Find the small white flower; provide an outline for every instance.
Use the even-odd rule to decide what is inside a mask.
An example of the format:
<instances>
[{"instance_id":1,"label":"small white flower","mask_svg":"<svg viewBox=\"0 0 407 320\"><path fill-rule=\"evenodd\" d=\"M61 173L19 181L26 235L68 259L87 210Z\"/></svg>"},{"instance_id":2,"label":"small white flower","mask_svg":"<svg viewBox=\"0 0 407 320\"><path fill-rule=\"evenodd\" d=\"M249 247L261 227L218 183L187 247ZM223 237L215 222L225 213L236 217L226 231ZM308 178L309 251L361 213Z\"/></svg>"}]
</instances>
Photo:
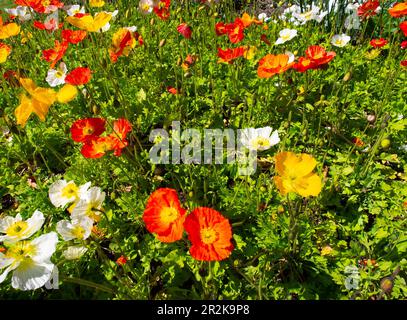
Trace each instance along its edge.
<instances>
[{"instance_id":1,"label":"small white flower","mask_svg":"<svg viewBox=\"0 0 407 320\"><path fill-rule=\"evenodd\" d=\"M334 35L331 40L331 44L337 47L342 47L346 46L349 42L351 38L351 37L345 34L337 34L339 35Z\"/></svg>"},{"instance_id":2,"label":"small white flower","mask_svg":"<svg viewBox=\"0 0 407 320\"><path fill-rule=\"evenodd\" d=\"M16 217L7 216L0 219L0 233L6 234L1 236L0 237L0 242L14 243L15 242L26 239L30 237L39 230L40 230L45 220L43 213L37 210L36 210L31 217L25 221L23 220L20 214L17 214Z\"/></svg>"},{"instance_id":3,"label":"small white flower","mask_svg":"<svg viewBox=\"0 0 407 320\"><path fill-rule=\"evenodd\" d=\"M258 16L258 20L266 22L270 21L271 19L272 18L268 17L266 13L260 13Z\"/></svg>"},{"instance_id":4,"label":"small white flower","mask_svg":"<svg viewBox=\"0 0 407 320\"><path fill-rule=\"evenodd\" d=\"M49 197L52 204L56 207L63 207L69 203L77 201L82 197L80 196L85 195L91 183L89 182L79 187L72 181L68 182L64 180L58 180L50 186L49 191Z\"/></svg>"},{"instance_id":5,"label":"small white flower","mask_svg":"<svg viewBox=\"0 0 407 320\"><path fill-rule=\"evenodd\" d=\"M7 248L6 254L0 253L0 269L5 269L0 276L0 284L4 281L9 273L13 271L11 282L13 288L23 290L35 290L45 285L50 280L55 266L50 260L51 256L55 252L58 239L56 232L50 232L52 233L45 234L31 241L20 241Z\"/></svg>"},{"instance_id":6,"label":"small white flower","mask_svg":"<svg viewBox=\"0 0 407 320\"><path fill-rule=\"evenodd\" d=\"M32 9L26 6L17 6L16 8L6 9L4 9L6 13L7 12L10 15L18 17L19 21L24 22L32 19L32 15L31 13Z\"/></svg>"},{"instance_id":7,"label":"small white flower","mask_svg":"<svg viewBox=\"0 0 407 320\"><path fill-rule=\"evenodd\" d=\"M80 258L85 254L88 249L86 247L80 246L70 246L62 253L63 257L68 260L76 260Z\"/></svg>"},{"instance_id":8,"label":"small white flower","mask_svg":"<svg viewBox=\"0 0 407 320\"><path fill-rule=\"evenodd\" d=\"M65 80L67 72L68 71L66 65L62 61L57 69L50 69L47 74L46 80L48 84L52 87L55 87L59 85L65 84Z\"/></svg>"},{"instance_id":9,"label":"small white flower","mask_svg":"<svg viewBox=\"0 0 407 320\"><path fill-rule=\"evenodd\" d=\"M243 129L241 132L241 143L250 150L256 150L261 151L266 150L279 143L280 141L277 129L273 133L271 127L265 127L263 128L259 128L255 129L253 128Z\"/></svg>"},{"instance_id":10,"label":"small white flower","mask_svg":"<svg viewBox=\"0 0 407 320\"><path fill-rule=\"evenodd\" d=\"M345 28L348 30L354 29L357 30L360 28L360 19L356 12L354 13L353 13L346 18L344 24Z\"/></svg>"},{"instance_id":11,"label":"small white flower","mask_svg":"<svg viewBox=\"0 0 407 320\"><path fill-rule=\"evenodd\" d=\"M93 224L93 220L86 216L84 216L77 219L73 219L71 222L66 220L59 221L57 224L56 229L65 241L74 240L72 239L86 240L90 235L92 230Z\"/></svg>"},{"instance_id":12,"label":"small white flower","mask_svg":"<svg viewBox=\"0 0 407 320\"><path fill-rule=\"evenodd\" d=\"M76 205L72 212L72 219L79 219L82 217L87 216L94 220L98 220L100 214L100 210L102 210L103 203L105 199L105 193L98 187L91 187L88 191L79 201Z\"/></svg>"},{"instance_id":13,"label":"small white flower","mask_svg":"<svg viewBox=\"0 0 407 320\"><path fill-rule=\"evenodd\" d=\"M279 36L280 36L275 43L276 45L284 43L292 39L296 36L297 36L297 30L293 29L284 29L279 32Z\"/></svg>"},{"instance_id":14,"label":"small white flower","mask_svg":"<svg viewBox=\"0 0 407 320\"><path fill-rule=\"evenodd\" d=\"M74 16L79 13L83 14L85 13L85 9L79 5L69 5L64 7L64 11L65 9L68 16Z\"/></svg>"},{"instance_id":15,"label":"small white flower","mask_svg":"<svg viewBox=\"0 0 407 320\"><path fill-rule=\"evenodd\" d=\"M139 9L142 14L146 15L152 13L153 9L155 4L153 0L140 0L139 5Z\"/></svg>"}]
</instances>

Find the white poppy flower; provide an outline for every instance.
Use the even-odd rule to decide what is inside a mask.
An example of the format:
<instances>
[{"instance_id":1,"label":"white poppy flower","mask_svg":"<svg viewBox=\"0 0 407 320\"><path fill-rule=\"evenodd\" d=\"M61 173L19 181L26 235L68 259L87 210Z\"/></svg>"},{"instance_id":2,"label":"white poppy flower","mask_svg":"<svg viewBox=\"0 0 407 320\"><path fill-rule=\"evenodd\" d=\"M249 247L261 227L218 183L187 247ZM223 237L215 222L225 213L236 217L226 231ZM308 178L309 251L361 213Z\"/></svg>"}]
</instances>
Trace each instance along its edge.
<instances>
[{"instance_id":1,"label":"white poppy flower","mask_svg":"<svg viewBox=\"0 0 407 320\"><path fill-rule=\"evenodd\" d=\"M360 29L360 19L356 11L355 12L348 16L345 20L344 25L347 30L355 29L356 30Z\"/></svg>"},{"instance_id":2,"label":"white poppy flower","mask_svg":"<svg viewBox=\"0 0 407 320\"><path fill-rule=\"evenodd\" d=\"M87 216L83 216L78 219L73 219L71 222L66 220L59 221L57 224L56 229L65 241L74 240L72 239L86 240L90 235L92 230L93 224L93 220Z\"/></svg>"},{"instance_id":3,"label":"white poppy flower","mask_svg":"<svg viewBox=\"0 0 407 320\"><path fill-rule=\"evenodd\" d=\"M280 36L275 43L276 45L284 43L292 39L296 36L297 36L297 30L293 29L284 29L279 32L279 36Z\"/></svg>"},{"instance_id":4,"label":"white poppy flower","mask_svg":"<svg viewBox=\"0 0 407 320\"><path fill-rule=\"evenodd\" d=\"M85 254L88 249L86 247L80 246L70 246L70 247L63 251L62 255L65 259L70 260L76 260L80 258Z\"/></svg>"},{"instance_id":5,"label":"white poppy flower","mask_svg":"<svg viewBox=\"0 0 407 320\"><path fill-rule=\"evenodd\" d=\"M100 211L102 208L103 203L105 199L105 193L98 187L91 187L88 191L84 197L82 197L76 205L72 212L72 219L78 219L84 216L87 216L96 221L100 220Z\"/></svg>"},{"instance_id":6,"label":"white poppy flower","mask_svg":"<svg viewBox=\"0 0 407 320\"><path fill-rule=\"evenodd\" d=\"M266 22L270 21L271 19L272 18L268 17L266 13L260 13L258 16L258 20Z\"/></svg>"},{"instance_id":7,"label":"white poppy flower","mask_svg":"<svg viewBox=\"0 0 407 320\"><path fill-rule=\"evenodd\" d=\"M155 2L152 0L140 0L139 5L139 9L142 14L146 15L152 13L153 9L155 5Z\"/></svg>"},{"instance_id":8,"label":"white poppy flower","mask_svg":"<svg viewBox=\"0 0 407 320\"><path fill-rule=\"evenodd\" d=\"M280 142L278 132L276 129L273 133L271 127L266 127L262 128L253 129L255 128L242 129L242 133L240 142L246 147L251 150L256 150L261 151L266 150L270 148Z\"/></svg>"},{"instance_id":9,"label":"white poppy flower","mask_svg":"<svg viewBox=\"0 0 407 320\"><path fill-rule=\"evenodd\" d=\"M349 42L351 38L351 37L345 34L337 34L339 35L334 35L331 40L331 44L337 47L342 47L346 46Z\"/></svg>"},{"instance_id":10,"label":"white poppy flower","mask_svg":"<svg viewBox=\"0 0 407 320\"><path fill-rule=\"evenodd\" d=\"M0 284L4 281L8 274L13 271L11 282L13 288L23 290L35 290L45 285L50 279L55 265L49 260L55 251L58 240L58 235L54 232L45 234L31 241L21 241L14 244L8 248L5 254L0 253L0 269L5 269L0 276Z\"/></svg>"},{"instance_id":11,"label":"white poppy flower","mask_svg":"<svg viewBox=\"0 0 407 320\"><path fill-rule=\"evenodd\" d=\"M52 87L55 87L59 85L65 84L65 79L67 72L68 71L65 63L61 62L58 68L56 69L51 69L48 71L46 80L48 84Z\"/></svg>"},{"instance_id":12,"label":"white poppy flower","mask_svg":"<svg viewBox=\"0 0 407 320\"><path fill-rule=\"evenodd\" d=\"M309 21L314 20L320 23L322 20L328 13L327 11L321 11L319 7L313 4L312 3L312 8L308 7L306 12L301 12L300 8L298 7L296 11L292 13L292 16L298 20L301 24L304 24Z\"/></svg>"},{"instance_id":13,"label":"white poppy flower","mask_svg":"<svg viewBox=\"0 0 407 320\"><path fill-rule=\"evenodd\" d=\"M287 51L283 54L286 54L289 58L288 62L286 63L290 63L294 62L295 58L295 56L292 52L288 51Z\"/></svg>"},{"instance_id":14,"label":"white poppy flower","mask_svg":"<svg viewBox=\"0 0 407 320\"><path fill-rule=\"evenodd\" d=\"M20 214L18 214L14 217L7 216L0 219L0 233L6 234L1 236L0 237L0 242L14 243L15 242L29 238L41 228L43 224L45 219L43 213L37 210L36 210L31 217L25 221L22 218Z\"/></svg>"},{"instance_id":15,"label":"white poppy flower","mask_svg":"<svg viewBox=\"0 0 407 320\"><path fill-rule=\"evenodd\" d=\"M67 5L69 6L65 6L64 9L66 12L68 16L74 16L79 13L83 14L85 13L85 9L79 5Z\"/></svg>"},{"instance_id":16,"label":"white poppy flower","mask_svg":"<svg viewBox=\"0 0 407 320\"><path fill-rule=\"evenodd\" d=\"M6 12L10 15L18 17L19 21L24 22L32 19L32 15L31 13L32 9L26 6L17 6L16 8L6 9L3 10Z\"/></svg>"},{"instance_id":17,"label":"white poppy flower","mask_svg":"<svg viewBox=\"0 0 407 320\"><path fill-rule=\"evenodd\" d=\"M67 182L64 180L58 180L50 186L49 191L49 197L52 204L56 207L63 207L69 203L77 201L82 197L80 196L85 195L91 183L89 182L79 187L73 181Z\"/></svg>"}]
</instances>

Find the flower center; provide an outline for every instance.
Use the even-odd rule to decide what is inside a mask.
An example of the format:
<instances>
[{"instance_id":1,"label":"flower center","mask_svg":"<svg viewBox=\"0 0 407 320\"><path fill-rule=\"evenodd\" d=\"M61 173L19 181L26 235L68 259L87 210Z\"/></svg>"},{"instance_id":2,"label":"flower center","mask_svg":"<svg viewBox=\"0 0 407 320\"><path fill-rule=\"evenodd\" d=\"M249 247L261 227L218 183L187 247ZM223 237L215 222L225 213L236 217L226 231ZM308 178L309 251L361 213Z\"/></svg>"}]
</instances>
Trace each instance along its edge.
<instances>
[{"instance_id":1,"label":"flower center","mask_svg":"<svg viewBox=\"0 0 407 320\"><path fill-rule=\"evenodd\" d=\"M177 220L179 216L179 213L177 209L173 207L166 207L161 210L160 217L163 223L170 224Z\"/></svg>"},{"instance_id":2,"label":"flower center","mask_svg":"<svg viewBox=\"0 0 407 320\"><path fill-rule=\"evenodd\" d=\"M72 229L72 234L78 239L83 239L85 234L85 231L83 227L79 226L75 226L73 230Z\"/></svg>"},{"instance_id":3,"label":"flower center","mask_svg":"<svg viewBox=\"0 0 407 320\"><path fill-rule=\"evenodd\" d=\"M6 234L9 236L18 236L25 232L27 230L28 226L27 222L23 221L18 221L12 225L6 230Z\"/></svg>"},{"instance_id":4,"label":"flower center","mask_svg":"<svg viewBox=\"0 0 407 320\"><path fill-rule=\"evenodd\" d=\"M66 198L78 197L78 194L79 190L77 186L75 184L71 183L72 184L69 184L62 189L62 196Z\"/></svg>"},{"instance_id":5,"label":"flower center","mask_svg":"<svg viewBox=\"0 0 407 320\"><path fill-rule=\"evenodd\" d=\"M59 78L63 77L64 73L63 75L63 72L59 71L56 72L56 77Z\"/></svg>"},{"instance_id":6,"label":"flower center","mask_svg":"<svg viewBox=\"0 0 407 320\"><path fill-rule=\"evenodd\" d=\"M20 261L29 258L35 254L35 246L33 246L30 242L26 241L20 241L13 246L7 250L6 255L7 258L11 258Z\"/></svg>"},{"instance_id":7,"label":"flower center","mask_svg":"<svg viewBox=\"0 0 407 320\"><path fill-rule=\"evenodd\" d=\"M201 230L201 239L203 243L208 245L214 243L218 238L218 234L214 229L210 228L206 228Z\"/></svg>"},{"instance_id":8,"label":"flower center","mask_svg":"<svg viewBox=\"0 0 407 320\"><path fill-rule=\"evenodd\" d=\"M267 139L263 137L259 137L255 139L254 139L252 143L253 147L257 149L259 148L263 148L271 146L270 145L270 141Z\"/></svg>"}]
</instances>

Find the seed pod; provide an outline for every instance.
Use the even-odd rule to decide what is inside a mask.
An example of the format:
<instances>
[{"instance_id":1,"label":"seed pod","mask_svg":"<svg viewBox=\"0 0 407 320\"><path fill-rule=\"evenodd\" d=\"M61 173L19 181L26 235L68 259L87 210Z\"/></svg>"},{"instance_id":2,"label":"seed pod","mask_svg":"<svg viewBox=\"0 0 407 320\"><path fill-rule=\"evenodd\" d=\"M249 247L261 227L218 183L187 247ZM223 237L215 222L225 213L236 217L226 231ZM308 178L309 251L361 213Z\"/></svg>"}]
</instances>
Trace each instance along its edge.
<instances>
[{"instance_id":1,"label":"seed pod","mask_svg":"<svg viewBox=\"0 0 407 320\"><path fill-rule=\"evenodd\" d=\"M185 78L189 78L192 77L192 73L190 72L186 72L184 75Z\"/></svg>"},{"instance_id":2,"label":"seed pod","mask_svg":"<svg viewBox=\"0 0 407 320\"><path fill-rule=\"evenodd\" d=\"M351 72L347 72L344 77L343 80L345 82L349 81L350 80L352 75Z\"/></svg>"},{"instance_id":3,"label":"seed pod","mask_svg":"<svg viewBox=\"0 0 407 320\"><path fill-rule=\"evenodd\" d=\"M162 39L159 44L159 47L163 47L166 43L166 39Z\"/></svg>"},{"instance_id":4,"label":"seed pod","mask_svg":"<svg viewBox=\"0 0 407 320\"><path fill-rule=\"evenodd\" d=\"M92 105L92 113L96 115L100 113L100 106L96 105Z\"/></svg>"},{"instance_id":5,"label":"seed pod","mask_svg":"<svg viewBox=\"0 0 407 320\"><path fill-rule=\"evenodd\" d=\"M155 22L154 18L153 17L150 21L150 25L153 26Z\"/></svg>"}]
</instances>

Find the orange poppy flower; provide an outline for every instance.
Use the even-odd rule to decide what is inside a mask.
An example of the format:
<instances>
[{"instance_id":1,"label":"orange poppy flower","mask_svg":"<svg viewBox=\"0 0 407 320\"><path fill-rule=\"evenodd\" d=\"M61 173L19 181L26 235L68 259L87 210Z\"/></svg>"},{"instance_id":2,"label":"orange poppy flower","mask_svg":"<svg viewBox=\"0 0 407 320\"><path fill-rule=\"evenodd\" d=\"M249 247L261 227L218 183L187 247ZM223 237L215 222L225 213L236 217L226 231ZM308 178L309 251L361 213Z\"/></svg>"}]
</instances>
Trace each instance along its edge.
<instances>
[{"instance_id":1,"label":"orange poppy flower","mask_svg":"<svg viewBox=\"0 0 407 320\"><path fill-rule=\"evenodd\" d=\"M146 207L143 214L143 219L146 225L148 231L157 235L158 240L167 243L174 242L181 239L183 234L185 217L186 217L186 210L182 208L178 198L176 190L168 188L160 188L153 192L147 201Z\"/></svg>"},{"instance_id":2,"label":"orange poppy flower","mask_svg":"<svg viewBox=\"0 0 407 320\"><path fill-rule=\"evenodd\" d=\"M101 118L88 118L84 119L81 119L74 122L71 127L70 130L72 138L75 142L86 142L95 138L99 136L106 130L105 125L106 121Z\"/></svg>"},{"instance_id":3,"label":"orange poppy flower","mask_svg":"<svg viewBox=\"0 0 407 320\"><path fill-rule=\"evenodd\" d=\"M187 71L194 65L197 60L197 55L194 55L188 54L184 61L182 62L181 66L183 69L183 70Z\"/></svg>"},{"instance_id":4,"label":"orange poppy flower","mask_svg":"<svg viewBox=\"0 0 407 320\"><path fill-rule=\"evenodd\" d=\"M220 48L218 48L218 56L219 58L218 63L227 63L232 64L234 59L235 59L244 55L245 49L242 47L237 47L239 48L228 49L224 50Z\"/></svg>"},{"instance_id":5,"label":"orange poppy flower","mask_svg":"<svg viewBox=\"0 0 407 320\"><path fill-rule=\"evenodd\" d=\"M91 77L91 71L89 68L85 67L78 67L73 70L66 76L65 81L65 82L75 86L87 84L90 81Z\"/></svg>"},{"instance_id":6,"label":"orange poppy flower","mask_svg":"<svg viewBox=\"0 0 407 320\"><path fill-rule=\"evenodd\" d=\"M123 255L119 257L116 261L117 264L121 266L125 265L127 263L128 259L124 256Z\"/></svg>"},{"instance_id":7,"label":"orange poppy flower","mask_svg":"<svg viewBox=\"0 0 407 320\"><path fill-rule=\"evenodd\" d=\"M116 156L120 156L123 148L124 148L128 145L128 141L126 139L128 133L132 130L132 126L130 122L126 119L122 118L114 122L113 127L113 132L109 136L115 143L114 147L112 148L115 150L114 155Z\"/></svg>"},{"instance_id":8,"label":"orange poppy flower","mask_svg":"<svg viewBox=\"0 0 407 320\"><path fill-rule=\"evenodd\" d=\"M15 0L15 4L22 6L28 6L32 8L35 11L39 13L50 13L49 7L55 7L59 8L63 7L64 4L62 3L58 0Z\"/></svg>"},{"instance_id":9,"label":"orange poppy flower","mask_svg":"<svg viewBox=\"0 0 407 320\"><path fill-rule=\"evenodd\" d=\"M114 34L112 41L112 45L109 49L110 58L113 63L117 62L118 58L123 55L128 56L133 48L135 47L138 41L140 46L144 44L143 39L138 32L132 31L128 28L122 28Z\"/></svg>"},{"instance_id":10,"label":"orange poppy flower","mask_svg":"<svg viewBox=\"0 0 407 320\"><path fill-rule=\"evenodd\" d=\"M245 28L249 27L252 23L259 25L263 24L263 22L258 20L254 18L251 18L249 14L245 13L244 13L241 19Z\"/></svg>"},{"instance_id":11,"label":"orange poppy flower","mask_svg":"<svg viewBox=\"0 0 407 320\"><path fill-rule=\"evenodd\" d=\"M258 72L258 76L261 78L269 78L276 74L279 74L284 72L291 68L295 63L288 63L289 59L289 55L281 54L276 55L268 54L259 61Z\"/></svg>"},{"instance_id":12,"label":"orange poppy flower","mask_svg":"<svg viewBox=\"0 0 407 320\"><path fill-rule=\"evenodd\" d=\"M397 18L402 17L407 15L407 2L402 2L404 3L395 3L395 5L391 8L388 11L391 16Z\"/></svg>"},{"instance_id":13,"label":"orange poppy flower","mask_svg":"<svg viewBox=\"0 0 407 320\"><path fill-rule=\"evenodd\" d=\"M170 8L171 0L161 0L157 2L157 4L153 9L155 13L159 18L163 20L167 20L169 18L170 14Z\"/></svg>"},{"instance_id":14,"label":"orange poppy flower","mask_svg":"<svg viewBox=\"0 0 407 320\"><path fill-rule=\"evenodd\" d=\"M357 14L363 18L376 15L377 13L376 11L380 4L379 1L374 1L368 0L360 6L359 7L357 11Z\"/></svg>"},{"instance_id":15,"label":"orange poppy flower","mask_svg":"<svg viewBox=\"0 0 407 320\"><path fill-rule=\"evenodd\" d=\"M62 59L65 54L65 53L68 48L69 43L65 41L64 40L61 44L58 40L55 40L55 44L54 48L45 50L43 50L43 59L51 63L50 68L52 69L58 61Z\"/></svg>"},{"instance_id":16,"label":"orange poppy flower","mask_svg":"<svg viewBox=\"0 0 407 320\"><path fill-rule=\"evenodd\" d=\"M306 58L307 56L311 60L314 65L313 68L317 68L330 62L336 55L336 53L332 51L330 52L326 52L326 51L323 47L316 45L312 45L314 46L309 46L306 51Z\"/></svg>"},{"instance_id":17,"label":"orange poppy flower","mask_svg":"<svg viewBox=\"0 0 407 320\"><path fill-rule=\"evenodd\" d=\"M168 86L167 89L168 92L174 95L177 95L178 94L178 90L175 88L171 86Z\"/></svg>"},{"instance_id":18,"label":"orange poppy flower","mask_svg":"<svg viewBox=\"0 0 407 320\"><path fill-rule=\"evenodd\" d=\"M75 30L77 31L67 29L66 30L62 30L62 33L61 33L63 40L67 42L72 44L76 44L84 40L84 39L87 35L87 32L82 30Z\"/></svg>"},{"instance_id":19,"label":"orange poppy flower","mask_svg":"<svg viewBox=\"0 0 407 320\"><path fill-rule=\"evenodd\" d=\"M223 260L229 257L234 248L233 244L231 243L232 233L232 229L228 219L223 216L217 211L213 209L204 207L199 207L192 211L187 217L184 224L188 237L192 244L190 251L191 256L196 260L211 261L218 261Z\"/></svg>"},{"instance_id":20,"label":"orange poppy flower","mask_svg":"<svg viewBox=\"0 0 407 320\"><path fill-rule=\"evenodd\" d=\"M400 23L400 28L404 35L405 36L407 37L407 21L402 21L404 22Z\"/></svg>"},{"instance_id":21,"label":"orange poppy flower","mask_svg":"<svg viewBox=\"0 0 407 320\"><path fill-rule=\"evenodd\" d=\"M359 138L358 137L354 137L352 140L353 143L358 147L362 147L364 146L364 142Z\"/></svg>"},{"instance_id":22,"label":"orange poppy flower","mask_svg":"<svg viewBox=\"0 0 407 320\"><path fill-rule=\"evenodd\" d=\"M11 47L5 44L0 42L0 63L4 63L7 59L11 52Z\"/></svg>"},{"instance_id":23,"label":"orange poppy flower","mask_svg":"<svg viewBox=\"0 0 407 320\"><path fill-rule=\"evenodd\" d=\"M386 45L389 42L386 39L382 38L378 39L373 39L370 41L370 45L375 48L380 48Z\"/></svg>"},{"instance_id":24,"label":"orange poppy flower","mask_svg":"<svg viewBox=\"0 0 407 320\"><path fill-rule=\"evenodd\" d=\"M114 150L115 145L116 141L110 137L100 137L94 136L93 138L86 142L83 146L81 150L82 155L86 158L100 158L106 154L106 152Z\"/></svg>"}]
</instances>

